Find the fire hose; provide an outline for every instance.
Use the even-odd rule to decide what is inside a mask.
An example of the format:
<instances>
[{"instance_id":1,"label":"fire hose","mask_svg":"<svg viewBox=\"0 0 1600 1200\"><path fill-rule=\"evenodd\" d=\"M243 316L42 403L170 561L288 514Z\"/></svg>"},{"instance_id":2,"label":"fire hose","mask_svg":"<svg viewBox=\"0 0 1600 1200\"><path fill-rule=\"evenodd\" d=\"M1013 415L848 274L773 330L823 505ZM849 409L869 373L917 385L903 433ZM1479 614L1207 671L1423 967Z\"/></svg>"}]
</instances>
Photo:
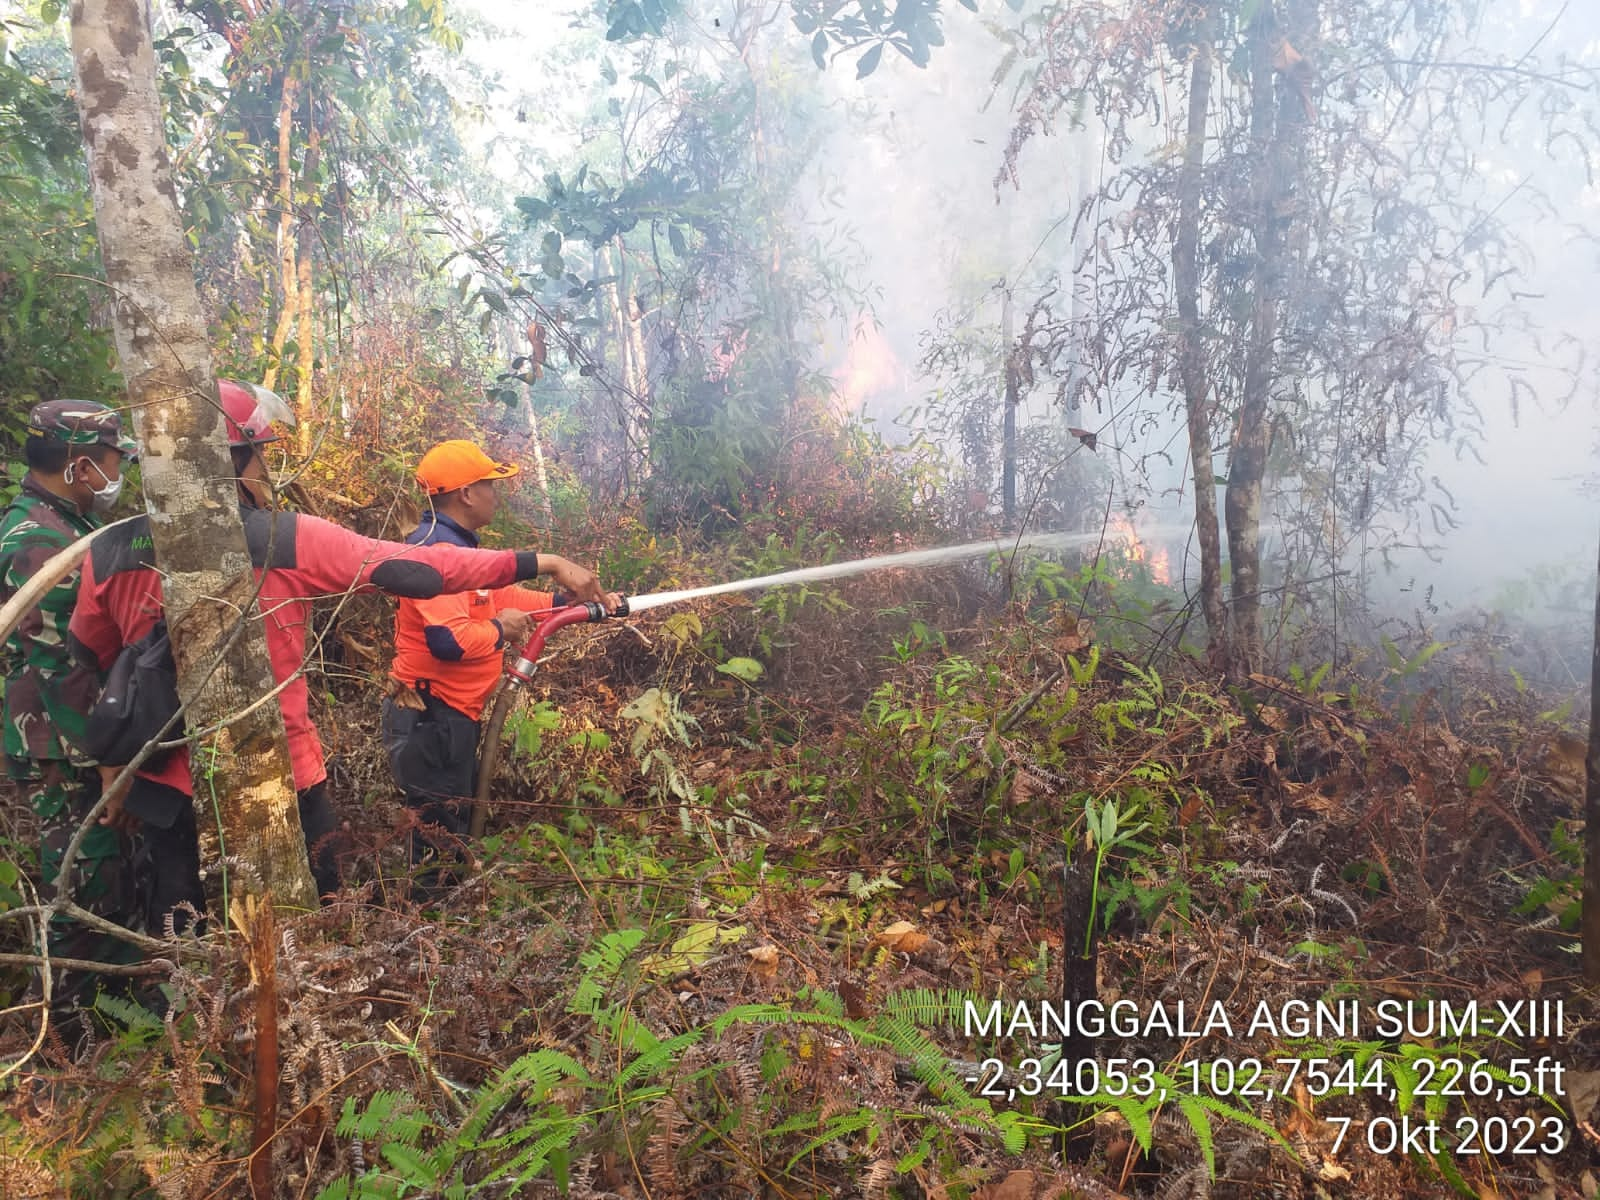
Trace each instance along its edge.
<instances>
[{"instance_id":1,"label":"fire hose","mask_svg":"<svg viewBox=\"0 0 1600 1200\"><path fill-rule=\"evenodd\" d=\"M473 840L483 836L489 812L489 801L494 773L498 760L503 726L523 687L532 682L547 639L556 632L570 625L600 621L612 617L626 617L629 611L627 599L623 598L617 610L610 614L598 603L588 602L566 606L552 610L541 619L509 665L482 734L477 767L477 786L471 813L469 832Z\"/></svg>"}]
</instances>

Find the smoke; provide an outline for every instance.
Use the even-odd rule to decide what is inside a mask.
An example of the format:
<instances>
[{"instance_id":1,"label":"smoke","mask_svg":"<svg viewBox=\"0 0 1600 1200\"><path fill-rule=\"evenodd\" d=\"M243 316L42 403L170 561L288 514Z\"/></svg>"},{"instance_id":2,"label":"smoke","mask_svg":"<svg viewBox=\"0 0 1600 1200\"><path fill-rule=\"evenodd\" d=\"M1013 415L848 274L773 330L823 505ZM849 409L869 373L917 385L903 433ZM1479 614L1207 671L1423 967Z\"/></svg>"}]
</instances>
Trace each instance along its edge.
<instances>
[{"instance_id":1,"label":"smoke","mask_svg":"<svg viewBox=\"0 0 1600 1200\"><path fill-rule=\"evenodd\" d=\"M1523 112L1504 127L1470 130L1481 204L1512 226L1528 247L1509 288L1527 317L1527 331L1506 328L1491 347L1468 348L1479 361L1450 433L1441 428L1414 468L1416 492L1429 496L1410 523L1393 516L1387 545L1380 528L1352 535L1336 568L1360 577L1364 595L1382 611L1436 616L1441 625L1489 607L1544 621L1584 624L1592 613L1594 544L1600 524L1593 497L1600 429L1595 406L1598 344L1558 340L1556 330L1600 330L1600 308L1593 283L1600 265L1600 188L1590 183L1582 154L1536 144L1524 136L1535 123ZM1074 207L1103 179L1099 131L1089 113L1084 126L1030 141L998 189L994 183L1015 114L989 83L1007 47L981 22L953 12L946 44L925 71L891 60L865 81L834 71L818 83L868 110L866 122L839 130L832 160L844 159L841 205L868 250L860 269L883 298L875 309L885 341L901 362L923 361L929 330L999 331L1005 290L1062 288L1055 311L1094 303L1096 256L1117 250L1093 243ZM1059 399L1060 377L1037 381L1022 400L1021 423L1067 425L1096 430L1115 509L1137 508L1140 520L1182 522L1193 512L1183 429L1174 411L1077 410ZM1600 9L1527 0L1518 10L1495 13L1484 39L1496 45L1560 50L1590 68L1600 63ZM864 394L849 350L829 341L821 349L867 414L886 422L947 392L958 380L936 367L918 380L886 375ZM1462 297L1463 321L1492 310L1496 295ZM988 402L998 410L1002 380L996 369Z\"/></svg>"},{"instance_id":2,"label":"smoke","mask_svg":"<svg viewBox=\"0 0 1600 1200\"><path fill-rule=\"evenodd\" d=\"M1189 521L1193 502L1185 433L1171 387L1162 403L1122 403L1117 382L1094 376L1093 353L1073 353L1073 337L1115 339L1128 331L1103 312L1103 281L1123 250L1115 223L1081 221L1081 203L1108 179L1107 133L1090 105L1069 106L1011 156L1019 76L1001 69L1027 16L990 0L974 15L960 5L943 6L945 40L922 70L891 52L862 80L845 57L820 72L780 7L751 50L772 71L774 93L824 105L823 133L791 200L793 223L839 253L828 264L859 300L801 330L816 368L832 376L841 410L860 413L896 440L935 436L955 461L973 461L974 428L993 436L1004 395L1004 348L1026 333L1027 316L1041 296L1067 335L1062 349L1020 389L1018 424L1033 455L1018 487L1022 513L1078 504L1056 527L1097 518L1106 504L1137 526ZM1410 512L1377 514L1365 528L1340 528L1338 561L1316 567L1344 572L1378 608L1445 626L1487 606L1549 621L1579 622L1593 593L1597 421L1594 329L1600 329L1600 303L1593 284L1600 262L1600 186L1590 183L1587 148L1542 143L1537 112L1519 111L1463 128L1464 194L1433 197L1441 207L1470 202L1509 226L1527 249L1494 288L1453 294L1457 312L1424 314L1429 322L1494 323L1509 296L1528 321L1479 346L1449 421L1429 430L1399 489L1419 500ZM1492 5L1481 42L1521 56L1517 70L1539 72L1600 65L1600 8L1555 0L1524 0L1518 5ZM700 65L733 59L724 40L735 8L724 0L685 0L686 26L672 52ZM495 9L493 19L513 26L492 51L502 69L522 38L534 38L550 61L579 63L586 33L551 19L516 22ZM1172 112L1128 127L1124 162L1156 167L1171 155ZM998 472L991 452L972 476L991 518L999 519ZM1430 269L1446 277L1476 251L1473 228L1457 247L1439 250ZM1379 467L1380 447L1340 446L1347 468ZM571 133L594 96L577 94L555 126ZM1276 496L1281 508L1304 503L1312 482L1299 478ZM1276 445L1290 454L1296 432L1287 416ZM1228 459L1225 426L1215 447L1219 471ZM1569 102L1593 107L1594 92L1573 89ZM1169 551L1180 583L1185 555L1178 544ZM626 48L608 48L626 81ZM558 104L560 86L543 90L540 103ZM1557 330L1585 331L1579 340L1561 340ZM1094 448L1071 430L1093 433ZM1404 139L1403 121L1386 135Z\"/></svg>"}]
</instances>

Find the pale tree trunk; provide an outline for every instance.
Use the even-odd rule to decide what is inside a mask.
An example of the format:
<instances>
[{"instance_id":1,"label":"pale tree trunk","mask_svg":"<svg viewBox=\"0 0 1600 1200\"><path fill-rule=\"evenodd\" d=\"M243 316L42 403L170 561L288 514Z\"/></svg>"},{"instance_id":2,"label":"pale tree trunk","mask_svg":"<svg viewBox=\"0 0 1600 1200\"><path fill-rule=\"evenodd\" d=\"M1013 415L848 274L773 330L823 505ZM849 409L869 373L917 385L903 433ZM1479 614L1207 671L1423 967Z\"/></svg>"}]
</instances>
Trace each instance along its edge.
<instances>
[{"instance_id":1,"label":"pale tree trunk","mask_svg":"<svg viewBox=\"0 0 1600 1200\"><path fill-rule=\"evenodd\" d=\"M1180 326L1180 375L1184 393L1191 466L1194 480L1196 525L1200 554L1200 606L1207 625L1209 657L1219 666L1227 664L1228 616L1222 593L1221 550L1214 479L1211 391L1205 346L1200 327L1198 251L1206 125L1209 112L1214 66L1213 19L1208 11L1195 21L1198 30L1191 68L1185 148L1179 183L1180 211L1173 252L1175 287Z\"/></svg>"},{"instance_id":2,"label":"pale tree trunk","mask_svg":"<svg viewBox=\"0 0 1600 1200\"><path fill-rule=\"evenodd\" d=\"M1585 861L1582 904L1582 966L1584 979L1591 987L1600 983L1600 563L1597 563L1597 584L1591 671L1591 710L1586 759L1585 817Z\"/></svg>"},{"instance_id":3,"label":"pale tree trunk","mask_svg":"<svg viewBox=\"0 0 1600 1200\"><path fill-rule=\"evenodd\" d=\"M641 477L649 475L650 462L647 451L652 408L650 395L649 362L643 332L645 313L642 303L636 294L626 300L630 341L630 357L634 367L634 378L632 388L636 398L634 427L639 446L646 451L642 456Z\"/></svg>"},{"instance_id":4,"label":"pale tree trunk","mask_svg":"<svg viewBox=\"0 0 1600 1200\"><path fill-rule=\"evenodd\" d=\"M275 688L260 619L253 605L254 575L243 532L190 251L181 226L160 111L148 0L80 0L72 5L71 36L79 107L105 272L114 297L114 335L142 451L142 477L178 672L178 690L188 703L188 726L197 730L221 724ZM221 728L196 755L196 808L200 830L220 832L227 853L249 863L262 886L280 903L309 908L317 902L289 773L287 746L278 703L272 699ZM252 614L230 646L222 648L242 609ZM215 833L202 841L202 854L215 864ZM257 882L243 872L236 881L253 890Z\"/></svg>"},{"instance_id":5,"label":"pale tree trunk","mask_svg":"<svg viewBox=\"0 0 1600 1200\"><path fill-rule=\"evenodd\" d=\"M516 321L507 313L496 324L499 342L515 362L515 348L525 339L528 343L526 374L536 383L544 374L547 350L543 332L536 321L532 321L524 328L519 329ZM554 515L549 486L548 470L543 448L541 426L533 400L533 383L523 382L527 388L526 405L528 448L533 460L533 478L539 493L539 507L545 518L547 531L554 529Z\"/></svg>"},{"instance_id":6,"label":"pale tree trunk","mask_svg":"<svg viewBox=\"0 0 1600 1200\"><path fill-rule=\"evenodd\" d=\"M602 318L595 326L593 334L593 351L596 361L604 363L606 359L608 330L606 323ZM610 274L608 257L604 248L594 248L592 252L592 270L595 280L602 280ZM598 302L597 315L603 317L603 301ZM602 291L607 298L610 294L610 285L605 285Z\"/></svg>"},{"instance_id":7,"label":"pale tree trunk","mask_svg":"<svg viewBox=\"0 0 1600 1200\"><path fill-rule=\"evenodd\" d=\"M611 476L611 458L614 451L620 463L626 461L626 430L625 401L620 401L611 389L597 388L592 397L596 453L588 472L588 482L593 490L600 492L620 490ZM611 345L616 336L618 313L615 303L615 281L602 286L596 309L598 323L595 329L592 354L595 362L604 368L612 359ZM593 250L593 273L597 280L609 278L613 275L608 244ZM621 356L626 353L625 346L619 346L616 355L625 382L625 371ZM627 471L625 466L621 472L625 487Z\"/></svg>"},{"instance_id":8,"label":"pale tree trunk","mask_svg":"<svg viewBox=\"0 0 1600 1200\"><path fill-rule=\"evenodd\" d=\"M638 454L637 479L646 479L650 473L649 432L648 371L641 331L642 314L633 294L633 287L626 247L619 234L616 249L620 330L619 335L626 344L626 368L624 379L628 392L627 447L630 456Z\"/></svg>"},{"instance_id":9,"label":"pale tree trunk","mask_svg":"<svg viewBox=\"0 0 1600 1200\"><path fill-rule=\"evenodd\" d=\"M1306 111L1303 99L1293 86L1277 86L1274 63L1284 39L1270 6L1264 4L1250 31L1252 91L1251 143L1256 173L1251 194L1257 258L1253 305L1242 398L1235 427L1226 496L1226 508L1231 568L1234 665L1244 672L1260 668L1264 651L1261 614L1262 573L1259 540L1264 477L1270 438L1269 404L1276 379L1277 345L1281 299L1290 257L1286 230L1297 215L1290 211L1298 169L1296 154L1303 145ZM1314 30L1314 4L1290 5L1294 28Z\"/></svg>"},{"instance_id":10,"label":"pale tree trunk","mask_svg":"<svg viewBox=\"0 0 1600 1200\"><path fill-rule=\"evenodd\" d=\"M624 307L623 276L620 267L620 255L615 254L609 243L601 251L604 276L612 277L607 289L612 311L613 336L616 340L619 371L624 387L630 389L632 385L631 362L631 340L627 334Z\"/></svg>"},{"instance_id":11,"label":"pale tree trunk","mask_svg":"<svg viewBox=\"0 0 1600 1200\"><path fill-rule=\"evenodd\" d=\"M534 463L535 481L540 493L540 502L546 521L546 531L553 531L555 523L553 504L550 491L548 470L542 442L542 430L530 388L528 397L527 412L530 443ZM546 336L536 323L528 326L529 351L534 360L534 376L536 380L543 374L547 352ZM507 346L515 344L508 337Z\"/></svg>"},{"instance_id":12,"label":"pale tree trunk","mask_svg":"<svg viewBox=\"0 0 1600 1200\"><path fill-rule=\"evenodd\" d=\"M530 396L527 409L531 452L533 457L535 482L540 494L540 504L546 520L546 531L554 531L555 522L546 461L542 445L542 433L539 420Z\"/></svg>"},{"instance_id":13,"label":"pale tree trunk","mask_svg":"<svg viewBox=\"0 0 1600 1200\"><path fill-rule=\"evenodd\" d=\"M312 397L315 367L313 264L316 231L309 210L301 220L298 233L296 275L297 347L298 352L295 407L298 450L302 458L309 457L313 450L319 426L312 409ZM304 174L309 192L314 185L320 150L320 135L311 108L313 101L308 91L308 142Z\"/></svg>"},{"instance_id":14,"label":"pale tree trunk","mask_svg":"<svg viewBox=\"0 0 1600 1200\"><path fill-rule=\"evenodd\" d=\"M302 459L312 453L319 426L312 411L312 393L315 364L315 344L311 240L312 234L309 221L302 226L297 271L296 304L297 320L297 369L295 403L297 449Z\"/></svg>"},{"instance_id":15,"label":"pale tree trunk","mask_svg":"<svg viewBox=\"0 0 1600 1200\"><path fill-rule=\"evenodd\" d=\"M651 475L650 414L647 393L647 366L639 323L642 319L642 309L637 317L626 244L622 233L615 236L615 251L617 272L618 336L623 348L625 400L624 451L628 482L631 488L633 465L637 455L637 478L643 480ZM630 137L626 121L619 117L620 160L619 165L621 181L625 187L630 181L629 149Z\"/></svg>"},{"instance_id":16,"label":"pale tree trunk","mask_svg":"<svg viewBox=\"0 0 1600 1200\"><path fill-rule=\"evenodd\" d=\"M1016 485L1017 465L1016 424L1019 395L1018 367L1016 362L1017 348L1014 341L1014 310L1011 286L1007 283L1002 300L1003 378L1002 445L1002 477L1001 481L1002 511L1009 528L1015 520L1017 505Z\"/></svg>"},{"instance_id":17,"label":"pale tree trunk","mask_svg":"<svg viewBox=\"0 0 1600 1200\"><path fill-rule=\"evenodd\" d=\"M283 353L296 314L296 240L293 229L294 200L293 196L292 145L293 112L297 83L293 75L286 72L283 80L278 122L278 224L277 239L280 304L272 338L273 353L261 383L269 389L276 389Z\"/></svg>"},{"instance_id":18,"label":"pale tree trunk","mask_svg":"<svg viewBox=\"0 0 1600 1200\"><path fill-rule=\"evenodd\" d=\"M601 251L604 275L613 278L607 289L611 305L619 371L624 391L621 397L611 397L617 411L613 413L621 474L621 487L624 492L631 489L633 479L634 425L636 416L632 397L633 389L632 343L628 330L626 309L627 299L625 266L620 246L615 249L608 243Z\"/></svg>"}]
</instances>

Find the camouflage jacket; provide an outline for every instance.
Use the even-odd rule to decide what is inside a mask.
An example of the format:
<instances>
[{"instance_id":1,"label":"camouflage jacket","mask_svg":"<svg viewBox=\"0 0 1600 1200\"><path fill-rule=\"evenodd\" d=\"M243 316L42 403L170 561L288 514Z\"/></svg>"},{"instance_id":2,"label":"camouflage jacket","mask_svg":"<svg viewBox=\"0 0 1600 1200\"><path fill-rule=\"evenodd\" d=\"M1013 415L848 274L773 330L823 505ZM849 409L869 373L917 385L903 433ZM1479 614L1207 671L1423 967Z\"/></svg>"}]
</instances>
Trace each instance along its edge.
<instances>
[{"instance_id":1,"label":"camouflage jacket","mask_svg":"<svg viewBox=\"0 0 1600 1200\"><path fill-rule=\"evenodd\" d=\"M97 683L93 675L75 667L66 645L66 635L79 584L80 571L74 570L29 610L0 650L0 667L4 676L4 749L13 777L28 777L35 762L77 757L62 738L81 738L86 713L94 701ZM11 504L0 515L0 603L10 599L47 559L101 524L97 517L79 514L75 505L56 497L28 478Z\"/></svg>"}]
</instances>

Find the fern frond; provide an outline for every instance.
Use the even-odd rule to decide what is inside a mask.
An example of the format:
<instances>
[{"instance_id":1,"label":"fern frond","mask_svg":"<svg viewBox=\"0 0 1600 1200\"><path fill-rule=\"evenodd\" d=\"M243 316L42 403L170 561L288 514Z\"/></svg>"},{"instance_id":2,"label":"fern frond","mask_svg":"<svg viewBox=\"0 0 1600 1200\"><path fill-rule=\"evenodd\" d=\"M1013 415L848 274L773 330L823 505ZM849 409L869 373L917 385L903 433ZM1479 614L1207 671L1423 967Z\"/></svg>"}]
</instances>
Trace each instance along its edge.
<instances>
[{"instance_id":1,"label":"fern frond","mask_svg":"<svg viewBox=\"0 0 1600 1200\"><path fill-rule=\"evenodd\" d=\"M337 1136L370 1141L382 1134L395 1141L414 1143L427 1123L425 1118L415 1111L413 1099L404 1093L391 1090L380 1090L370 1095L364 1110L358 1111L355 1097L346 1098L335 1132Z\"/></svg>"},{"instance_id":2,"label":"fern frond","mask_svg":"<svg viewBox=\"0 0 1600 1200\"><path fill-rule=\"evenodd\" d=\"M644 941L645 933L643 929L634 928L611 931L603 935L594 946L579 957L579 962L584 968L584 975L568 1004L568 1011L575 1014L594 1015L609 985L614 982L627 958Z\"/></svg>"},{"instance_id":3,"label":"fern frond","mask_svg":"<svg viewBox=\"0 0 1600 1200\"><path fill-rule=\"evenodd\" d=\"M653 1189L665 1195L676 1195L681 1192L676 1169L677 1150L681 1139L682 1115L675 1100L669 1095L653 1106L652 1114L656 1122L656 1128L648 1142L645 1167Z\"/></svg>"},{"instance_id":4,"label":"fern frond","mask_svg":"<svg viewBox=\"0 0 1600 1200\"><path fill-rule=\"evenodd\" d=\"M464 1144L477 1143L496 1114L519 1092L526 1089L534 1102L542 1101L558 1083L565 1079L585 1083L591 1082L584 1067L569 1055L553 1049L541 1048L522 1055L480 1090L457 1137Z\"/></svg>"},{"instance_id":5,"label":"fern frond","mask_svg":"<svg viewBox=\"0 0 1600 1200\"><path fill-rule=\"evenodd\" d=\"M93 1008L114 1018L124 1025L131 1034L152 1035L164 1032L164 1024L162 1019L136 1003L102 990L95 998Z\"/></svg>"},{"instance_id":6,"label":"fern frond","mask_svg":"<svg viewBox=\"0 0 1600 1200\"><path fill-rule=\"evenodd\" d=\"M839 1014L801 1010L784 1005L761 1003L735 1006L724 1011L712 1022L711 1030L718 1035L724 1034L731 1025L742 1022L757 1024L779 1024L791 1022L827 1026L870 1041L876 1040L863 1023L843 1016L841 1003Z\"/></svg>"},{"instance_id":7,"label":"fern frond","mask_svg":"<svg viewBox=\"0 0 1600 1200\"><path fill-rule=\"evenodd\" d=\"M1210 1200L1211 1190L1210 1174L1204 1163L1195 1166L1177 1175L1160 1192L1160 1200Z\"/></svg>"},{"instance_id":8,"label":"fern frond","mask_svg":"<svg viewBox=\"0 0 1600 1200\"><path fill-rule=\"evenodd\" d=\"M1004 1130L997 1125L973 1120L963 1115L952 1113L943 1108L919 1102L913 1106L916 1112L945 1128L983 1138L1004 1137Z\"/></svg>"},{"instance_id":9,"label":"fern frond","mask_svg":"<svg viewBox=\"0 0 1600 1200\"><path fill-rule=\"evenodd\" d=\"M1179 1107L1194 1133L1205 1161L1205 1166L1208 1177L1215 1174L1215 1141L1210 1119L1205 1107L1199 1101L1199 1096L1179 1093L1178 1097Z\"/></svg>"},{"instance_id":10,"label":"fern frond","mask_svg":"<svg viewBox=\"0 0 1600 1200\"><path fill-rule=\"evenodd\" d=\"M904 1019L918 1026L959 1026L969 1006L980 1011L987 1007L988 1003L969 990L954 988L937 989L914 988L893 992L884 999L883 1010L885 1014Z\"/></svg>"},{"instance_id":11,"label":"fern frond","mask_svg":"<svg viewBox=\"0 0 1600 1200\"><path fill-rule=\"evenodd\" d=\"M824 1146L879 1123L879 1114L873 1110L859 1108L852 1112L831 1118L823 1131L789 1159L784 1170L791 1170L797 1162Z\"/></svg>"},{"instance_id":12,"label":"fern frond","mask_svg":"<svg viewBox=\"0 0 1600 1200\"><path fill-rule=\"evenodd\" d=\"M743 1039L736 1050L733 1060L734 1075L737 1082L742 1106L747 1110L755 1105L763 1093L760 1062L762 1047L760 1036L753 1034Z\"/></svg>"},{"instance_id":13,"label":"fern frond","mask_svg":"<svg viewBox=\"0 0 1600 1200\"><path fill-rule=\"evenodd\" d=\"M660 1042L647 1052L633 1059L617 1076L616 1085L619 1089L626 1087L635 1079L652 1077L670 1065L680 1061L684 1051L701 1040L708 1030L703 1026L699 1026Z\"/></svg>"},{"instance_id":14,"label":"fern frond","mask_svg":"<svg viewBox=\"0 0 1600 1200\"><path fill-rule=\"evenodd\" d=\"M862 1192L863 1200L888 1200L888 1185L894 1174L894 1163L886 1158L875 1159L862 1181Z\"/></svg>"}]
</instances>

